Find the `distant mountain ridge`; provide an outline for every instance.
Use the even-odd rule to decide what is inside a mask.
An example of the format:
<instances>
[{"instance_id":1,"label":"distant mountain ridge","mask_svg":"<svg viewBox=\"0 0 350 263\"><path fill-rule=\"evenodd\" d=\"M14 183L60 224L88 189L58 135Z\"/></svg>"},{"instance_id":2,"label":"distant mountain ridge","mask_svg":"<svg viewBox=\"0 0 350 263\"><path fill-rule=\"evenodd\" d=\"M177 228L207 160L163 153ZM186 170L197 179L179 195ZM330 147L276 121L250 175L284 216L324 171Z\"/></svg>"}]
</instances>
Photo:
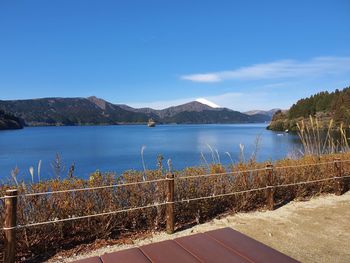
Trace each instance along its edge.
<instances>
[{"instance_id":1,"label":"distant mountain ridge","mask_svg":"<svg viewBox=\"0 0 350 263\"><path fill-rule=\"evenodd\" d=\"M250 115L261 114L270 116L272 119L272 116L278 111L282 109L276 108L275 109L267 110L269 111L261 110L253 110L245 112L243 113Z\"/></svg>"},{"instance_id":2,"label":"distant mountain ridge","mask_svg":"<svg viewBox=\"0 0 350 263\"><path fill-rule=\"evenodd\" d=\"M0 100L0 109L7 113L11 113L21 119L25 125L30 126L63 125L104 125L127 124L135 124L146 123L149 118L153 118L157 123L213 124L218 123L252 123L265 122L271 119L268 115L262 114L246 114L226 108L213 108L205 104L195 101L172 107L160 110L156 110L151 108L143 108L137 109L127 105L115 104L93 96L86 98L47 98L20 100Z\"/></svg>"},{"instance_id":3,"label":"distant mountain ridge","mask_svg":"<svg viewBox=\"0 0 350 263\"><path fill-rule=\"evenodd\" d=\"M154 114L158 116L160 118L170 118L180 113L185 111L190 112L199 112L207 110L218 110L218 108L213 108L211 107L196 101L191 101L193 102L186 103L181 105L175 106L160 110L156 110L149 108L142 108L138 109L125 105L117 105L119 106L126 110L132 111L135 112L141 112L147 114Z\"/></svg>"}]
</instances>

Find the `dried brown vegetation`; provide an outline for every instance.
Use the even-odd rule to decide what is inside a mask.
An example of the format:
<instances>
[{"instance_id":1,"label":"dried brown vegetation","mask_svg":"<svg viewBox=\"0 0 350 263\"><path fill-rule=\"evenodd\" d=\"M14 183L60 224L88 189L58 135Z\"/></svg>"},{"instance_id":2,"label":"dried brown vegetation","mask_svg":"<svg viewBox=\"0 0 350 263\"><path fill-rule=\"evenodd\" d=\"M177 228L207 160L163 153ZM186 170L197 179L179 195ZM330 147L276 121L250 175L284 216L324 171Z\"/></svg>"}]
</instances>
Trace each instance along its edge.
<instances>
[{"instance_id":1,"label":"dried brown vegetation","mask_svg":"<svg viewBox=\"0 0 350 263\"><path fill-rule=\"evenodd\" d=\"M210 171L202 167L196 167L174 172L175 176L175 215L177 229L192 224L206 221L224 212L249 211L262 208L266 205L265 190L200 200L186 201L193 198L214 196L263 187L267 185L267 174L265 169L244 172L246 170L264 168L267 163L258 163L253 162L224 168L221 164L210 165ZM30 227L18 230L18 256L37 261L41 257L49 256L59 250L70 248L79 244L92 242L97 239L117 239L121 234L152 230L161 230L165 228L165 206L150 208L85 219L39 226ZM18 220L20 225L66 218L88 215L165 202L165 181L158 182L127 186L106 188L87 191L20 197L18 207ZM345 160L350 160L350 153L314 157L310 156L297 160L284 159L275 163L274 176L276 185L287 184L333 177L338 174L333 161L336 156ZM142 181L145 172L129 171L118 177L113 174L102 174L98 172L92 174L89 180L73 178L63 180L56 179L20 187L20 192L30 193L99 186ZM335 191L334 180L309 184L276 188L275 196L277 204L282 204L296 198L305 198L322 193L331 193ZM165 179L165 173L160 169L152 171L146 171L146 180ZM343 174L350 173L350 162L344 162L342 166ZM3 221L3 204L0 206L0 225ZM8 186L2 186L1 190L2 196ZM217 174L203 177L195 177L204 174ZM225 174L232 171L240 173Z\"/></svg>"}]
</instances>

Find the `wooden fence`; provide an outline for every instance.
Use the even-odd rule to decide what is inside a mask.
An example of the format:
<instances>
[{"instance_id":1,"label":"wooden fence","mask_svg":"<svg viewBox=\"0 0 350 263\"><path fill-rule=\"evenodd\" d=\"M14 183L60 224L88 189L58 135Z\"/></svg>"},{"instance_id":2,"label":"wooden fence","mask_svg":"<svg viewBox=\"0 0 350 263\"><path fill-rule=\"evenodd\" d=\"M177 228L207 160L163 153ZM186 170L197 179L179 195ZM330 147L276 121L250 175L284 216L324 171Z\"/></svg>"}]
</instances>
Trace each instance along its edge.
<instances>
[{"instance_id":1,"label":"wooden fence","mask_svg":"<svg viewBox=\"0 0 350 263\"><path fill-rule=\"evenodd\" d=\"M283 184L276 184L275 169L286 169L300 167L302 166L307 167L313 165L302 165L273 167L270 163L264 168L249 170L239 171L240 173L250 171L266 171L267 181L266 186L242 191L221 194L194 198L182 200L174 200L175 192L175 180L179 179L183 180L185 179L206 176L214 176L219 174L209 174L193 176L174 178L174 174L168 173L166 178L162 179L124 184L121 186L143 184L153 182L160 182L164 181L166 185L166 201L161 203L108 212L71 218L67 218L56 220L43 222L39 222L22 225L17 225L17 205L18 197L27 196L35 196L59 193L81 191L85 191L110 187L112 186L104 186L88 188L64 190L48 192L35 193L19 194L17 189L7 190L5 196L1 198L5 201L4 234L5 238L4 257L4 263L15 263L16 251L16 230L18 229L50 224L87 218L115 214L121 212L125 212L166 205L166 232L170 234L174 233L175 225L174 205L178 203L223 197L258 191L264 191L266 198L266 205L267 209L271 210L275 209L275 190L280 187L286 187L330 181L335 183L335 195L341 195L349 190L347 181L350 177L347 173L343 173L342 166L343 162L350 162L350 160L342 160L338 158L331 162L325 162L314 165L327 164L333 164L335 173L333 177ZM228 172L219 175L233 174ZM112 185L115 187L121 185Z\"/></svg>"}]
</instances>

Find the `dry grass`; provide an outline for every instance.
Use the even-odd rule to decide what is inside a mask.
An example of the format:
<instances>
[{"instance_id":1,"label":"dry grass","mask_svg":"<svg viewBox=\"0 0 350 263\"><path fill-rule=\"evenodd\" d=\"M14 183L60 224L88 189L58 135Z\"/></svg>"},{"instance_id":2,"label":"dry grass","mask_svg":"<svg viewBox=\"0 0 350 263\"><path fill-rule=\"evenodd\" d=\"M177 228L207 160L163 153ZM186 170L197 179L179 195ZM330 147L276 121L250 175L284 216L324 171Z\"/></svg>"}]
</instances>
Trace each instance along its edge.
<instances>
[{"instance_id":1,"label":"dry grass","mask_svg":"<svg viewBox=\"0 0 350 263\"><path fill-rule=\"evenodd\" d=\"M28 258L34 261L45 258L62 249L67 249L80 244L92 242L97 239L117 239L121 234L154 230L163 230L165 226L165 207L158 207L87 219L35 227L19 230L18 237L18 256ZM24 224L86 215L165 202L165 181L154 183L110 188L87 191L27 197L19 197L18 216L19 224ZM266 170L243 172L248 169L263 168L268 163L256 163L252 162L226 168L219 164L210 165L210 171L202 167L195 167L175 172L175 200L179 201L191 198L209 196L263 187L267 185ZM250 211L265 207L266 202L265 191L259 191L244 194L176 204L175 209L176 225L178 229L196 223L207 221L224 212ZM72 178L63 180L56 179L34 184L25 185L19 188L20 192L30 193L97 186L131 182L142 181L146 172L130 171L119 177L113 174L103 174L96 172L87 180ZM281 169L275 169L276 184L292 183L336 176L337 172L333 163L319 165ZM332 181L313 184L278 188L275 193L277 203L282 204L296 198L302 198L316 195L322 193L330 193L335 191ZM344 153L337 155L327 155L320 157L307 157L297 160L282 160L275 163L276 167L296 165L314 164L331 161L336 157L344 159L350 159L350 154ZM146 171L147 180L164 178L166 174L159 169L154 171ZM180 177L212 173L222 173L231 171L242 171L237 174L216 175L184 179ZM350 163L343 163L343 171L350 171ZM1 190L2 194L7 187L3 186ZM3 205L0 210L2 216ZM4 218L0 218L1 225Z\"/></svg>"},{"instance_id":2,"label":"dry grass","mask_svg":"<svg viewBox=\"0 0 350 263\"><path fill-rule=\"evenodd\" d=\"M306 155L318 155L341 152L347 152L350 150L348 140L347 131L350 127L345 127L341 123L339 127L335 127L333 119L330 120L328 126L324 126L324 124L321 124L319 120L310 116L307 123L303 120L297 124L298 134L303 146L303 153Z\"/></svg>"}]
</instances>

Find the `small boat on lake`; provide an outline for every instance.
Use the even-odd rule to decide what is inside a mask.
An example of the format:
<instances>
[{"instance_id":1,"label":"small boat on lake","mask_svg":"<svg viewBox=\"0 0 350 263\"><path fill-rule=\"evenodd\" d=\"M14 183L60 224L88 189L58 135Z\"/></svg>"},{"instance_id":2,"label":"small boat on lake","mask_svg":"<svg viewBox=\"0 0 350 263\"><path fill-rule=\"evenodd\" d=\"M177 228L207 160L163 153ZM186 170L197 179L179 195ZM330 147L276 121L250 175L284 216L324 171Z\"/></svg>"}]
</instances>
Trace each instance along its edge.
<instances>
[{"instance_id":1,"label":"small boat on lake","mask_svg":"<svg viewBox=\"0 0 350 263\"><path fill-rule=\"evenodd\" d=\"M149 126L147 127L155 127L156 123L151 117L148 121L147 125Z\"/></svg>"}]
</instances>

